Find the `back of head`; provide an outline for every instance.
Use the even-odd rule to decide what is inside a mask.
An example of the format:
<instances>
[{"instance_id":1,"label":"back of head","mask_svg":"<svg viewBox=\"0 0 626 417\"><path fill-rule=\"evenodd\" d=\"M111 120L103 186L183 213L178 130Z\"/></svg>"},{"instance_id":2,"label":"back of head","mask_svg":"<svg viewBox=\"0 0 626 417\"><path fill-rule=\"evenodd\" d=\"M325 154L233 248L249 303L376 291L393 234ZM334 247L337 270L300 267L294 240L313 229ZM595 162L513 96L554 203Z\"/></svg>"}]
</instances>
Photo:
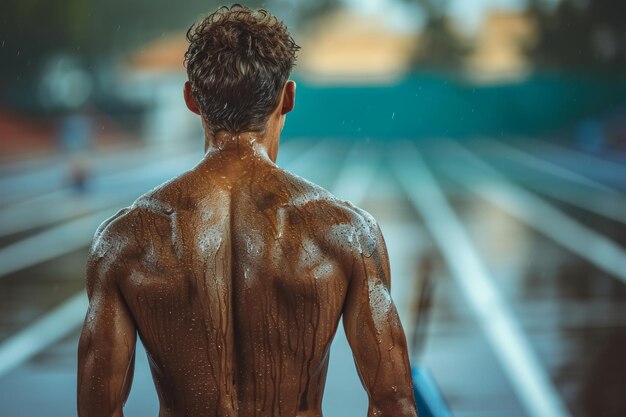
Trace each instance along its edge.
<instances>
[{"instance_id":1,"label":"back of head","mask_svg":"<svg viewBox=\"0 0 626 417\"><path fill-rule=\"evenodd\" d=\"M296 53L299 48L295 43L283 22L264 10L252 10L243 6L235 5L231 7L223 7L190 28L187 33L187 38L190 44L185 56L185 64L192 87L192 94L209 128L214 132L221 130L232 132L261 131L278 103L282 89L288 79L296 60Z\"/></svg>"}]
</instances>

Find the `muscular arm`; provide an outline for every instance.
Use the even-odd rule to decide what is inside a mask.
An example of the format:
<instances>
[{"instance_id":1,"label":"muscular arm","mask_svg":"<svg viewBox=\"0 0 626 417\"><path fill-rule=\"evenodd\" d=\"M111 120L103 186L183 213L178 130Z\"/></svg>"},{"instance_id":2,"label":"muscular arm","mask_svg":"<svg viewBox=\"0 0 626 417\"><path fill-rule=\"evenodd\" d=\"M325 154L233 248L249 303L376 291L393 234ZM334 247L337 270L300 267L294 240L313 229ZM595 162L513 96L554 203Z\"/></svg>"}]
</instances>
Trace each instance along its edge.
<instances>
[{"instance_id":1,"label":"muscular arm","mask_svg":"<svg viewBox=\"0 0 626 417\"><path fill-rule=\"evenodd\" d=\"M128 396L133 377L136 336L135 325L117 286L116 277L120 262L119 253L114 245L109 245L111 239L116 239L105 232L101 234L99 229L96 235L90 256L87 263L87 291L90 303L80 339L78 351L78 417L122 417L124 404Z\"/></svg>"},{"instance_id":2,"label":"muscular arm","mask_svg":"<svg viewBox=\"0 0 626 417\"><path fill-rule=\"evenodd\" d=\"M361 240L362 250L357 252L354 257L354 266L343 314L345 332L353 353L358 371L369 398L368 417L413 417L417 415L405 336L394 304L390 295L390 275L387 251L380 229L370 217L370 224L361 228L363 234Z\"/></svg>"}]
</instances>

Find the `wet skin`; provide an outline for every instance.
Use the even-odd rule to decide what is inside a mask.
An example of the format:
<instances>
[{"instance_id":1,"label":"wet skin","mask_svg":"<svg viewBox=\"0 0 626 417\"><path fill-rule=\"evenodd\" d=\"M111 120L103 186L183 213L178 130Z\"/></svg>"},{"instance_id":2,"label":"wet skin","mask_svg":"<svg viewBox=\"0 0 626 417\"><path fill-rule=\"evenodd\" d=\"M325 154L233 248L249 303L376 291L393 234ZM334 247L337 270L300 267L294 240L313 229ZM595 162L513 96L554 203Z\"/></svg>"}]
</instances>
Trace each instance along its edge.
<instances>
[{"instance_id":1,"label":"wet skin","mask_svg":"<svg viewBox=\"0 0 626 417\"><path fill-rule=\"evenodd\" d=\"M88 294L91 302L79 345L79 416L120 416L131 386L137 333L145 346L159 397L161 417L240 416L320 416L330 345L341 317L361 378L370 398L369 416L416 416L405 337L390 295L389 265L384 240L374 219L365 212L333 196L321 188L277 167L249 138L234 137L218 149L209 150L203 160L191 170L138 198L134 203L103 223L95 234L87 264Z\"/></svg>"}]
</instances>

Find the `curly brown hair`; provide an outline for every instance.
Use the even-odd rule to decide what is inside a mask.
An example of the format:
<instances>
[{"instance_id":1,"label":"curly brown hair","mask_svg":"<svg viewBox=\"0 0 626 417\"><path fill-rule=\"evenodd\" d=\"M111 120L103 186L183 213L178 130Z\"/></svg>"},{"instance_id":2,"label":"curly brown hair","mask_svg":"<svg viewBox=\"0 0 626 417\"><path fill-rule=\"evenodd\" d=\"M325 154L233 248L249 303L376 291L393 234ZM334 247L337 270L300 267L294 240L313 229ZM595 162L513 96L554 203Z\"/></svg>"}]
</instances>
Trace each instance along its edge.
<instances>
[{"instance_id":1,"label":"curly brown hair","mask_svg":"<svg viewBox=\"0 0 626 417\"><path fill-rule=\"evenodd\" d=\"M265 10L253 10L247 7L236 4L230 7L224 6L189 28L187 38L190 44L183 60L192 86L192 94L209 128L214 132L225 130L229 132L263 131L270 115L278 103L282 89L295 64L297 52L300 48L290 35L285 24Z\"/></svg>"}]
</instances>

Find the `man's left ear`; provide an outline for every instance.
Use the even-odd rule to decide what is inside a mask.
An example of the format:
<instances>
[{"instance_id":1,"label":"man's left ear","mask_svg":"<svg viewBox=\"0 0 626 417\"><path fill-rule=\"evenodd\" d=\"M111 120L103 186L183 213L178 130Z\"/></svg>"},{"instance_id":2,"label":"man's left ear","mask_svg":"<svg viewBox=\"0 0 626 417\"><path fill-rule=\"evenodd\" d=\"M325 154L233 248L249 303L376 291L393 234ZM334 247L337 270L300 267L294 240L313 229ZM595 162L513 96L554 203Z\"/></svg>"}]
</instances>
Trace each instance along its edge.
<instances>
[{"instance_id":1,"label":"man's left ear","mask_svg":"<svg viewBox=\"0 0 626 417\"><path fill-rule=\"evenodd\" d=\"M295 106L296 83L294 81L290 80L286 82L283 92L283 96L281 114L284 115L292 111Z\"/></svg>"},{"instance_id":2,"label":"man's left ear","mask_svg":"<svg viewBox=\"0 0 626 417\"><path fill-rule=\"evenodd\" d=\"M201 114L198 106L195 100L192 95L192 85L190 81L186 81L184 85L184 98L186 105L190 111L191 111L196 114L200 115Z\"/></svg>"}]
</instances>

